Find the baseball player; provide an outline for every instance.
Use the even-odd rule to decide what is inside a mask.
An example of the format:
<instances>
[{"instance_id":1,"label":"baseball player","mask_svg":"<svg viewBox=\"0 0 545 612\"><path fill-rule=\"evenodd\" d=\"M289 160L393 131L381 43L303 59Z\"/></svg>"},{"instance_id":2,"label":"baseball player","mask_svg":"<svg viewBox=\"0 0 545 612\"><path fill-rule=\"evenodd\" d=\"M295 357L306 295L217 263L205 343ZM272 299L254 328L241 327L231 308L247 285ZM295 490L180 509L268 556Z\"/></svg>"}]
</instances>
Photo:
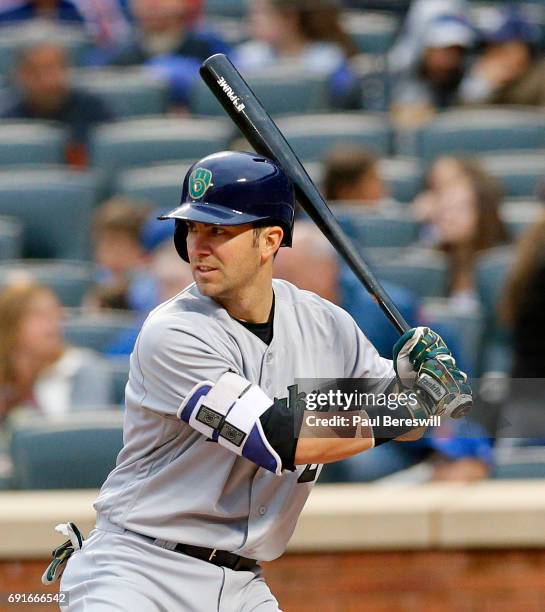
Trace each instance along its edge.
<instances>
[{"instance_id":1,"label":"baseball player","mask_svg":"<svg viewBox=\"0 0 545 612\"><path fill-rule=\"evenodd\" d=\"M276 559L283 552L323 464L366 451L391 438L409 435L414 425L392 431L378 425L361 428L353 438L318 438L299 436L301 402L294 382L297 378L374 380L376 388L399 376L405 384L429 389L421 405L407 410L409 415L448 413L471 396L469 388L442 340L428 328L410 329L396 345L394 362L381 358L347 313L335 305L283 281L272 279L273 258L279 247L290 246L295 204L293 186L282 170L271 161L252 153L223 152L208 156L193 165L184 179L181 205L164 218L176 219L174 242L180 257L190 263L195 283L153 311L144 324L131 357L124 427L124 446L95 503L98 522L85 542L73 524L63 527L71 539L60 548L45 577L51 581L62 573L61 590L68 594L70 611L266 612L280 610L262 576L259 561ZM380 416L381 407L368 410L370 417Z\"/></svg>"}]
</instances>

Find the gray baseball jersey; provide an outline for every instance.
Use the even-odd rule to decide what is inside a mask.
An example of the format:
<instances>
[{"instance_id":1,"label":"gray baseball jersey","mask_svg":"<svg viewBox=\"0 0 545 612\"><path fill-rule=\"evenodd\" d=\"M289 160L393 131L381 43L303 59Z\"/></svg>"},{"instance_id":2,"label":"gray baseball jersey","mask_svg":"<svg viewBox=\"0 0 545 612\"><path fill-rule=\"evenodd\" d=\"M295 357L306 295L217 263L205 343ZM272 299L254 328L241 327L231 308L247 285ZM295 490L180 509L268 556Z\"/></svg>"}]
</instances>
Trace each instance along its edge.
<instances>
[{"instance_id":1,"label":"gray baseball jersey","mask_svg":"<svg viewBox=\"0 0 545 612\"><path fill-rule=\"evenodd\" d=\"M211 299L202 296L194 284L153 311L144 324L131 357L129 380L126 390L124 444L115 468L106 481L95 504L99 527L101 519L132 531L157 538L229 551L259 560L270 560L282 555L321 466L298 466L295 472L286 470L278 476L216 444L177 418L176 412L190 390L202 380L216 381L225 372L231 370L260 386L270 398L285 398L296 378L393 378L392 361L381 358L350 316L342 309L311 293L303 291L284 281L274 280L275 307L273 340L268 346Z\"/></svg>"}]
</instances>

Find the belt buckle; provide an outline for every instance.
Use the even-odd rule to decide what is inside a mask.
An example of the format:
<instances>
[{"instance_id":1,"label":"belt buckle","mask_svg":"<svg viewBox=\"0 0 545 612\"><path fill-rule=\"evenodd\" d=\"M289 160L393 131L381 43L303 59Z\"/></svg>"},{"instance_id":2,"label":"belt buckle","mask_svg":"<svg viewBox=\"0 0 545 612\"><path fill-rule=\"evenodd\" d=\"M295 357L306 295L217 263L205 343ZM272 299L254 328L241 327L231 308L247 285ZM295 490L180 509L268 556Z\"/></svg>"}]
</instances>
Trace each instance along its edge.
<instances>
[{"instance_id":1,"label":"belt buckle","mask_svg":"<svg viewBox=\"0 0 545 612\"><path fill-rule=\"evenodd\" d=\"M217 549L213 549L211 554L210 555L208 559L209 562L213 561L212 560L216 555Z\"/></svg>"}]
</instances>

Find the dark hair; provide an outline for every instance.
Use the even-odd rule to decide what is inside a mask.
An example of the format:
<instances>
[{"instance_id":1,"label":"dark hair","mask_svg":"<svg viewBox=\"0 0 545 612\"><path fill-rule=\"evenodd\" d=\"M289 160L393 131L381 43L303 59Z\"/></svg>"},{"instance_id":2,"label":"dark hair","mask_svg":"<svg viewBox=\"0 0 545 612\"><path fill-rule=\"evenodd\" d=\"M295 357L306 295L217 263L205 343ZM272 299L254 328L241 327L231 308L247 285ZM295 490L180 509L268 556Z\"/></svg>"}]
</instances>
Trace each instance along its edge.
<instances>
[{"instance_id":1,"label":"dark hair","mask_svg":"<svg viewBox=\"0 0 545 612\"><path fill-rule=\"evenodd\" d=\"M360 178L370 172L377 165L377 159L372 153L361 147L346 145L335 147L327 156L325 162L324 191L327 200L339 200L339 187L356 183Z\"/></svg>"},{"instance_id":2,"label":"dark hair","mask_svg":"<svg viewBox=\"0 0 545 612\"><path fill-rule=\"evenodd\" d=\"M545 211L543 211L538 219L524 231L517 244L515 257L507 278L503 298L500 304L500 315L506 323L511 324L515 321L521 305L529 290L533 279L540 268L545 265Z\"/></svg>"},{"instance_id":3,"label":"dark hair","mask_svg":"<svg viewBox=\"0 0 545 612\"><path fill-rule=\"evenodd\" d=\"M121 196L117 196L110 199L101 204L94 214L92 226L92 233L94 238L106 231L116 231L125 233L140 242L142 230L150 212L151 208L148 204Z\"/></svg>"},{"instance_id":4,"label":"dark hair","mask_svg":"<svg viewBox=\"0 0 545 612\"><path fill-rule=\"evenodd\" d=\"M311 41L317 41L333 43L339 45L347 57L351 57L357 53L356 45L350 36L344 29L340 21L338 3L331 0L270 0L273 7L279 11L296 15L300 29L304 37Z\"/></svg>"}]
</instances>

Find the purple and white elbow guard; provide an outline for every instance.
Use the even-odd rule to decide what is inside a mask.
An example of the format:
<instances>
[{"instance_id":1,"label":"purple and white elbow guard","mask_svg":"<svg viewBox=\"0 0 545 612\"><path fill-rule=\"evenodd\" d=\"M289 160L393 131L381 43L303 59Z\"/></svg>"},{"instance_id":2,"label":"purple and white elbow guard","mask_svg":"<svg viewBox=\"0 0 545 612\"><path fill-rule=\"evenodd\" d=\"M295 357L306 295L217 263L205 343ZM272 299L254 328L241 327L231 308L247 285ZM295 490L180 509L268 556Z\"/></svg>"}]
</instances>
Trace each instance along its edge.
<instances>
[{"instance_id":1,"label":"purple and white elbow guard","mask_svg":"<svg viewBox=\"0 0 545 612\"><path fill-rule=\"evenodd\" d=\"M282 459L268 441L259 418L274 402L256 385L235 373L227 372L220 377L216 383L205 381L197 384L188 394L178 410L177 416L194 429L231 451L278 475L282 473Z\"/></svg>"}]
</instances>

